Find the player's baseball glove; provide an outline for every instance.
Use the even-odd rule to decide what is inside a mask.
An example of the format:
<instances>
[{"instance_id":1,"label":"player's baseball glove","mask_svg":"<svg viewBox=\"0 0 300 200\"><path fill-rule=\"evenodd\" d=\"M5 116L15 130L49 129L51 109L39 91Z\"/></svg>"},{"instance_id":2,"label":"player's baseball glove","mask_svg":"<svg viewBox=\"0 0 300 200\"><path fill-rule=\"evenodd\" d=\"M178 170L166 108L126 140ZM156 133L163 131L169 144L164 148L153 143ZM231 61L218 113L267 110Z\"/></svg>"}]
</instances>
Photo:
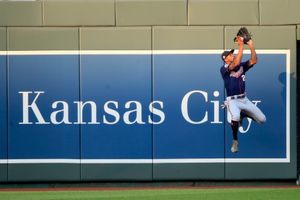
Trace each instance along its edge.
<instances>
[{"instance_id":1,"label":"player's baseball glove","mask_svg":"<svg viewBox=\"0 0 300 200\"><path fill-rule=\"evenodd\" d=\"M237 33L237 36L241 37L243 40L244 44L247 44L248 41L251 40L252 35L251 34L247 29L246 27L241 27ZM236 41L236 37L235 36L234 41Z\"/></svg>"}]
</instances>

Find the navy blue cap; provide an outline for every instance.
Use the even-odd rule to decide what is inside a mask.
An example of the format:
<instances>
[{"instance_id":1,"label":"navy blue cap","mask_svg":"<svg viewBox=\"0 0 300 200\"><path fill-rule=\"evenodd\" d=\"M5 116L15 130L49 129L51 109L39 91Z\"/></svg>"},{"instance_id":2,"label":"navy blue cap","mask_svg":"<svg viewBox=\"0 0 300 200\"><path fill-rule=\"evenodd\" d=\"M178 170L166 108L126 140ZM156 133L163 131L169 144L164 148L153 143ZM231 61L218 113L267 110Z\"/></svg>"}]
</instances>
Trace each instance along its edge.
<instances>
[{"instance_id":1,"label":"navy blue cap","mask_svg":"<svg viewBox=\"0 0 300 200\"><path fill-rule=\"evenodd\" d=\"M234 53L234 49L229 50L231 51L224 51L221 56L221 59L224 61L226 57L230 54L233 54Z\"/></svg>"}]
</instances>

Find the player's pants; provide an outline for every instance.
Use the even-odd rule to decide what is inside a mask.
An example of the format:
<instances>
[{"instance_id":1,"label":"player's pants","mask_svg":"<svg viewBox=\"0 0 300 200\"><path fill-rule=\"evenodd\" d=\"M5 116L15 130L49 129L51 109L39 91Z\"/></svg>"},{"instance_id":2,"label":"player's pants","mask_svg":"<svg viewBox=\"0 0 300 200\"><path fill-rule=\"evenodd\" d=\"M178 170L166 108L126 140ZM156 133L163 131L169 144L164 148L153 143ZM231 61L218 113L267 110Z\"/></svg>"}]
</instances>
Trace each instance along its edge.
<instances>
[{"instance_id":1,"label":"player's pants","mask_svg":"<svg viewBox=\"0 0 300 200\"><path fill-rule=\"evenodd\" d=\"M227 99L228 103L228 110L231 115L231 120L236 121L240 121L240 113L243 112L247 115L254 119L255 121L259 123L263 123L266 122L266 118L265 116L260 109L256 106L246 97L238 99Z\"/></svg>"}]
</instances>

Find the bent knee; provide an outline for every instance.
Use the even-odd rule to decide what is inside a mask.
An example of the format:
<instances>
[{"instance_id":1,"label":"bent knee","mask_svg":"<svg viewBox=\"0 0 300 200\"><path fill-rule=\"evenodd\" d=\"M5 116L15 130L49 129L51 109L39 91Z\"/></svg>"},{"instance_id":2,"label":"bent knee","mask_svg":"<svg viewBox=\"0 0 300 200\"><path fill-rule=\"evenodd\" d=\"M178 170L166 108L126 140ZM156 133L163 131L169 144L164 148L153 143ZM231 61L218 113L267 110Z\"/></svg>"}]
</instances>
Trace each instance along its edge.
<instances>
[{"instance_id":1,"label":"bent knee","mask_svg":"<svg viewBox=\"0 0 300 200\"><path fill-rule=\"evenodd\" d=\"M266 117L267 116L263 115L256 121L261 124L262 124L266 122Z\"/></svg>"},{"instance_id":2,"label":"bent knee","mask_svg":"<svg viewBox=\"0 0 300 200\"><path fill-rule=\"evenodd\" d=\"M240 121L240 115L232 115L231 120L234 121Z\"/></svg>"}]
</instances>

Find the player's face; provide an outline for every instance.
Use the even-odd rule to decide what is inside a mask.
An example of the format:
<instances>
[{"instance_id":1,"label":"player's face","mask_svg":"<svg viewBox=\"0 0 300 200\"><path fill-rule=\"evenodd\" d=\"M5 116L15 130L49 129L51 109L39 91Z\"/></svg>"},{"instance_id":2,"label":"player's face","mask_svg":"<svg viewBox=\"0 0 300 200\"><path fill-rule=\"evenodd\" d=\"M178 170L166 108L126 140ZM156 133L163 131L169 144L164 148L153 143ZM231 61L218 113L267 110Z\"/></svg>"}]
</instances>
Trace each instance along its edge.
<instances>
[{"instance_id":1,"label":"player's face","mask_svg":"<svg viewBox=\"0 0 300 200\"><path fill-rule=\"evenodd\" d=\"M233 62L234 58L234 55L232 53L230 54L225 58L225 62L228 63L229 63Z\"/></svg>"}]
</instances>

